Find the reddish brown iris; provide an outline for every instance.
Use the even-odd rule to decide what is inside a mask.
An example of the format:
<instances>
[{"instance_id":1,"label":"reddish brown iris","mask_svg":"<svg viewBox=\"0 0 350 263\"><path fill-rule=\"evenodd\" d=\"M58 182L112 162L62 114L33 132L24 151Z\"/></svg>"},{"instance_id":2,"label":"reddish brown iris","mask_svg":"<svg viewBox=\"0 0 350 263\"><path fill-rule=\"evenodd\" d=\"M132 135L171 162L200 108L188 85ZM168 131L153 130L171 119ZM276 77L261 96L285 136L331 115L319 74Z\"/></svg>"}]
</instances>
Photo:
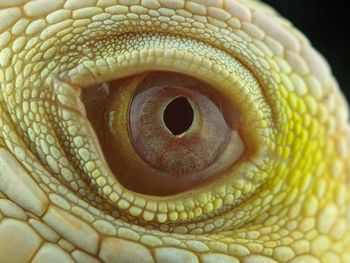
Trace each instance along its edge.
<instances>
[{"instance_id":1,"label":"reddish brown iris","mask_svg":"<svg viewBox=\"0 0 350 263\"><path fill-rule=\"evenodd\" d=\"M237 120L241 117L238 110L219 96L213 87L194 78L176 73L156 72L146 74L102 84L109 89L94 88L84 91L82 97L85 102L88 117L98 136L106 158L111 169L120 183L131 190L145 194L160 195L174 194L197 186L214 178L239 159L243 152L244 145L231 120ZM224 112L230 110L226 119ZM100 106L95 102L101 100Z\"/></svg>"},{"instance_id":2,"label":"reddish brown iris","mask_svg":"<svg viewBox=\"0 0 350 263\"><path fill-rule=\"evenodd\" d=\"M130 113L130 126L131 134L136 152L151 165L158 169L176 177L200 171L207 167L217 159L230 138L230 130L217 106L203 95L194 90L176 86L157 86L146 90L136 95L132 103ZM174 112L169 116L170 110ZM192 123L188 121L193 118Z\"/></svg>"}]
</instances>

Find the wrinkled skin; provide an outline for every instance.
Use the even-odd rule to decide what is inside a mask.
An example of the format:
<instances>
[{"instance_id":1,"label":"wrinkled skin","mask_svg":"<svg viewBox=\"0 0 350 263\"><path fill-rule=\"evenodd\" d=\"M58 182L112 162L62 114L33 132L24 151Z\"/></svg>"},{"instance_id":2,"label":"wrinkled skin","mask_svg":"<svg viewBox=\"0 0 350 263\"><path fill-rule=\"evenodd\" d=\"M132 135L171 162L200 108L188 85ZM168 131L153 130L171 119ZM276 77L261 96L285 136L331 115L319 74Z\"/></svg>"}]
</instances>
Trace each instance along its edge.
<instances>
[{"instance_id":1,"label":"wrinkled skin","mask_svg":"<svg viewBox=\"0 0 350 263\"><path fill-rule=\"evenodd\" d=\"M347 105L326 63L301 33L267 6L253 0L147 0L124 1L120 0L70 0L8 1L0 0L0 256L1 262L313 262L350 262L350 133ZM178 195L161 197L137 194L122 187L109 170L79 99L80 88L113 78L136 74L145 70L164 69L186 73L218 85L230 99L238 96L255 122L247 132L260 134L255 141L257 152L233 172L211 183ZM250 72L245 80L240 79L241 68Z\"/></svg>"}]
</instances>

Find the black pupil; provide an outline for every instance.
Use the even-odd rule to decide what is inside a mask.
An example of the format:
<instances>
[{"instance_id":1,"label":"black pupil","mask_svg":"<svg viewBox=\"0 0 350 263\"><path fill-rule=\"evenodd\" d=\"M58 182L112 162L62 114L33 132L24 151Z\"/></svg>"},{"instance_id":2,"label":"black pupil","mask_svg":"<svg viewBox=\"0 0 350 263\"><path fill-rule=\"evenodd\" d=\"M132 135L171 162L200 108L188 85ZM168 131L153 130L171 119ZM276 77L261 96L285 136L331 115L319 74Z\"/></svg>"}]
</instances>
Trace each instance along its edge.
<instances>
[{"instance_id":1,"label":"black pupil","mask_svg":"<svg viewBox=\"0 0 350 263\"><path fill-rule=\"evenodd\" d=\"M188 130L191 126L193 121L194 115L192 107L187 98L183 97L178 97L171 101L167 106L164 112L163 119L165 124L170 131L174 135L179 135L183 133Z\"/></svg>"}]
</instances>

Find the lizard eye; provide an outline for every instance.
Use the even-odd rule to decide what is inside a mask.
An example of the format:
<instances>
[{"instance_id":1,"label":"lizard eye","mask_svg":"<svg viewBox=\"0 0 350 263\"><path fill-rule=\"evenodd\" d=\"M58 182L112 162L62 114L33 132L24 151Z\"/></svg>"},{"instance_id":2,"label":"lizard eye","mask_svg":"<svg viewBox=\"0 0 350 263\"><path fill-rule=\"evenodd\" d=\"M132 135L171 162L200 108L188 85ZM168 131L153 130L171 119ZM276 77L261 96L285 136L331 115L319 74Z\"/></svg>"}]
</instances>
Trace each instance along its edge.
<instances>
[{"instance_id":1,"label":"lizard eye","mask_svg":"<svg viewBox=\"0 0 350 263\"><path fill-rule=\"evenodd\" d=\"M73 122L81 124L79 134L84 140L78 143L79 150L74 154L81 171L86 174L101 195L113 205L131 215L146 221L169 222L196 220L227 211L241 202L265 182L275 155L272 112L262 86L263 78L256 74L242 61L215 45L187 37L171 36L154 32L117 34L113 39L91 39L83 43L82 52L88 53L82 62L64 74L60 85L71 85L64 90L69 98L75 98L70 104L79 113ZM187 112L187 121L176 123L172 112ZM110 46L123 47L123 50L111 50ZM72 141L77 141L75 134Z\"/></svg>"},{"instance_id":2,"label":"lizard eye","mask_svg":"<svg viewBox=\"0 0 350 263\"><path fill-rule=\"evenodd\" d=\"M102 84L109 87L108 94L98 85L83 91L82 98L87 110L87 116L97 135L109 165L119 182L129 189L140 193L156 195L168 195L177 193L202 184L209 181L227 169L241 157L244 151L244 144L240 134L242 116L238 109L223 99L213 87L195 78L178 73L162 72L153 72L139 76L135 76Z\"/></svg>"}]
</instances>

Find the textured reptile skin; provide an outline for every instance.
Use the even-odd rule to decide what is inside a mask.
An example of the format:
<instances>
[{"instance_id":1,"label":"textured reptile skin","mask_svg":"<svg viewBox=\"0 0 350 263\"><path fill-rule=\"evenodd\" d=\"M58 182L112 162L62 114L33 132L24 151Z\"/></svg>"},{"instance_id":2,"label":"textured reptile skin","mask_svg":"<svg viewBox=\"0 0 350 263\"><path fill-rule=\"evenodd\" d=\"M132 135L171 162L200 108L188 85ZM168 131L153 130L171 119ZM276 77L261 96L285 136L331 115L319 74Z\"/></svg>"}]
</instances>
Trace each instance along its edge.
<instances>
[{"instance_id":1,"label":"textured reptile skin","mask_svg":"<svg viewBox=\"0 0 350 263\"><path fill-rule=\"evenodd\" d=\"M26 0L0 1L0 262L234 262L253 263L288 262L293 263L350 262L350 132L348 107L325 61L311 46L305 37L272 9L260 2L249 0ZM244 111L250 119L252 127L246 131L255 134L256 153L233 171L207 186L173 196L160 197L137 194L122 187L108 168L79 98L80 88L112 78L119 78L152 69L165 69L189 74L214 84L230 99L239 98Z\"/></svg>"}]
</instances>

